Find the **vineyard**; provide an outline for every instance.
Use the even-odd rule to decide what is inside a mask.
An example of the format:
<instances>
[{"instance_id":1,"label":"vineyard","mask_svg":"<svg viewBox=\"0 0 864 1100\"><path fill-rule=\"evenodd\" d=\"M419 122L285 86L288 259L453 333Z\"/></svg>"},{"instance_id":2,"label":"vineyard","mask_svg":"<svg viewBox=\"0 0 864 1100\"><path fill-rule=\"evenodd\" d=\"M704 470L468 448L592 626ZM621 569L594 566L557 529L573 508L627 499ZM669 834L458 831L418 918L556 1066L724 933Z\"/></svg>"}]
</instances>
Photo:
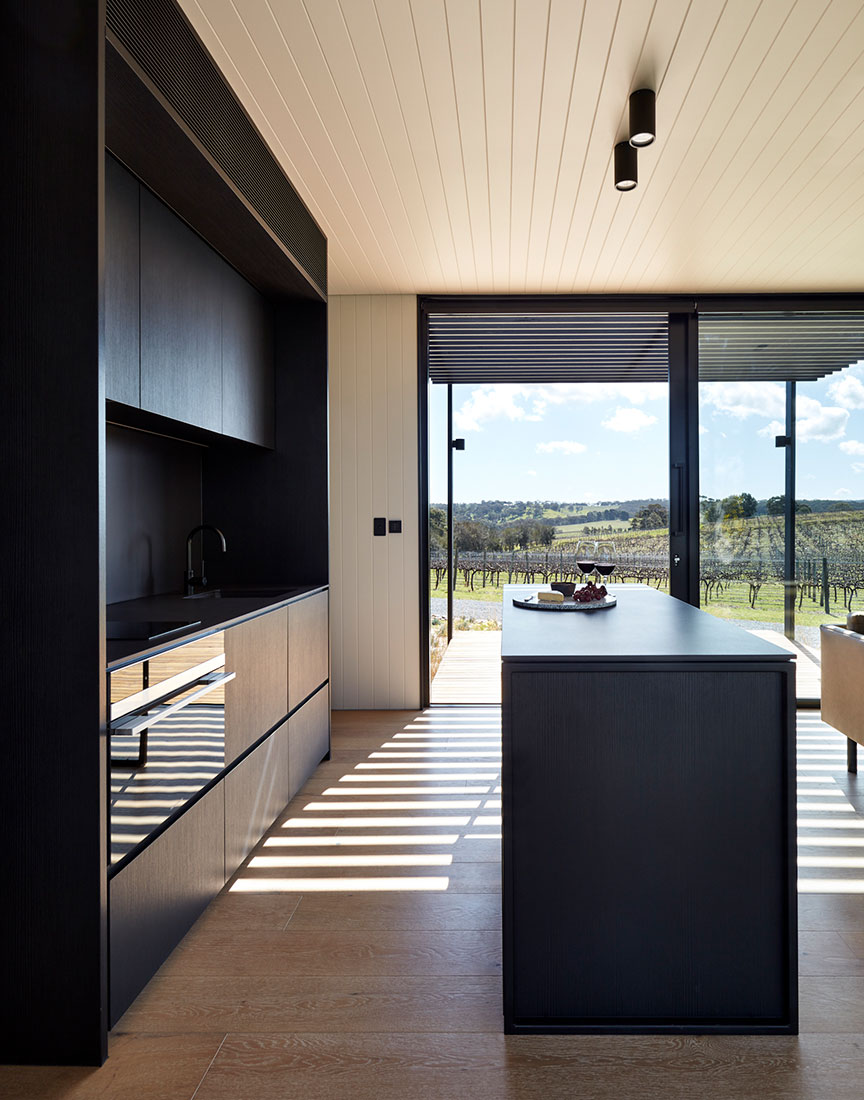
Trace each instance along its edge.
<instances>
[{"instance_id":1,"label":"vineyard","mask_svg":"<svg viewBox=\"0 0 864 1100\"><path fill-rule=\"evenodd\" d=\"M724 606L744 618L768 620L782 618L784 578L784 519L776 515L747 518L702 526L700 571L702 606L722 614ZM796 525L796 605L813 623L847 611L864 590L864 514L858 512L799 515ZM455 567L459 595L474 598L496 598L495 589L506 583L544 583L580 580L574 543L556 543L554 549L504 552L463 552L456 554ZM668 591L669 571L668 532L658 530L619 532L615 534L617 568L613 579L620 583L647 583ZM447 557L439 553L430 558L431 584L434 594L442 594L446 585Z\"/></svg>"}]
</instances>

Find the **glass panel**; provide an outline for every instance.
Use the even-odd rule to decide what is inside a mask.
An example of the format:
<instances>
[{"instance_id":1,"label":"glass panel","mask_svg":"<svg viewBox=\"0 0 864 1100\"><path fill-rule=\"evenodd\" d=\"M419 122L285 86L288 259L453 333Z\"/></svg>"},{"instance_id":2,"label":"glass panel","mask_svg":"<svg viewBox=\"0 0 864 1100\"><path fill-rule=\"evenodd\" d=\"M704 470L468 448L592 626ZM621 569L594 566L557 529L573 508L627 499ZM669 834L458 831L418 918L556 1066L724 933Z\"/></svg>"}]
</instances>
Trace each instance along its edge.
<instances>
[{"instance_id":1,"label":"glass panel","mask_svg":"<svg viewBox=\"0 0 864 1100\"><path fill-rule=\"evenodd\" d=\"M864 610L864 406L864 362L856 362L822 379L797 384L796 574L795 637L819 672L821 665L820 625L824 623L846 623L847 613ZM799 696L819 698L819 677L799 685Z\"/></svg>"},{"instance_id":2,"label":"glass panel","mask_svg":"<svg viewBox=\"0 0 864 1100\"><path fill-rule=\"evenodd\" d=\"M732 620L796 653L798 700L818 700L821 695L820 624L845 620L864 585L864 361L864 318L861 314L790 313L699 316L700 395L701 577L702 609ZM790 531L786 530L786 489L795 501ZM788 445L775 446L792 440L794 461L787 471ZM788 415L794 401L794 425Z\"/></svg>"},{"instance_id":3,"label":"glass panel","mask_svg":"<svg viewBox=\"0 0 864 1100\"><path fill-rule=\"evenodd\" d=\"M434 680L447 647L448 638L447 623L447 450L447 385L435 385L430 382L428 388L428 469L429 499L428 539L430 579L430 682Z\"/></svg>"},{"instance_id":4,"label":"glass panel","mask_svg":"<svg viewBox=\"0 0 864 1100\"><path fill-rule=\"evenodd\" d=\"M777 642L784 626L784 492L785 450L775 447L775 435L785 433L785 383L770 381L729 381L699 382L700 449L700 596L702 609Z\"/></svg>"},{"instance_id":5,"label":"glass panel","mask_svg":"<svg viewBox=\"0 0 864 1100\"><path fill-rule=\"evenodd\" d=\"M454 451L454 635L432 686L433 703L494 702L500 698L500 630L504 584L524 582L541 588L556 582L649 583L668 592L668 385L664 382L626 383L590 383L453 385L454 436L465 438L465 450ZM588 539L592 563L616 565L610 578L580 571L579 562L589 565L577 548ZM445 592L443 583L436 592L443 607ZM430 491L433 503L447 499Z\"/></svg>"}]
</instances>

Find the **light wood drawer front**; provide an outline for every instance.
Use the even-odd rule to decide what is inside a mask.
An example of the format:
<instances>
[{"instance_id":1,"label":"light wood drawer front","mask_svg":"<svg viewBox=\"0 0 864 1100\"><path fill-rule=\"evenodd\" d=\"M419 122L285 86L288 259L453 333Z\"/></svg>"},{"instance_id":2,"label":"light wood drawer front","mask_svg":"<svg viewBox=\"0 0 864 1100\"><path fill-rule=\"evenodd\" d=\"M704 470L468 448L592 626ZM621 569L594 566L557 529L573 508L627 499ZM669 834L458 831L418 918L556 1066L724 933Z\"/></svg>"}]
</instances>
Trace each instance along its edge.
<instances>
[{"instance_id":1,"label":"light wood drawer front","mask_svg":"<svg viewBox=\"0 0 864 1100\"><path fill-rule=\"evenodd\" d=\"M288 720L289 773L292 797L303 786L330 749L330 687L322 689Z\"/></svg>"},{"instance_id":2,"label":"light wood drawer front","mask_svg":"<svg viewBox=\"0 0 864 1100\"><path fill-rule=\"evenodd\" d=\"M225 631L226 671L236 672L236 679L226 687L225 764L229 764L287 715L288 710L287 697L287 647L288 643L287 608L281 608L231 628Z\"/></svg>"},{"instance_id":3,"label":"light wood drawer front","mask_svg":"<svg viewBox=\"0 0 864 1100\"><path fill-rule=\"evenodd\" d=\"M293 709L329 678L329 596L327 592L322 592L289 605L288 681L289 693L289 710Z\"/></svg>"},{"instance_id":4,"label":"light wood drawer front","mask_svg":"<svg viewBox=\"0 0 864 1100\"><path fill-rule=\"evenodd\" d=\"M226 875L230 877L254 847L290 798L288 738L288 723L286 722L225 776L225 845Z\"/></svg>"}]
</instances>

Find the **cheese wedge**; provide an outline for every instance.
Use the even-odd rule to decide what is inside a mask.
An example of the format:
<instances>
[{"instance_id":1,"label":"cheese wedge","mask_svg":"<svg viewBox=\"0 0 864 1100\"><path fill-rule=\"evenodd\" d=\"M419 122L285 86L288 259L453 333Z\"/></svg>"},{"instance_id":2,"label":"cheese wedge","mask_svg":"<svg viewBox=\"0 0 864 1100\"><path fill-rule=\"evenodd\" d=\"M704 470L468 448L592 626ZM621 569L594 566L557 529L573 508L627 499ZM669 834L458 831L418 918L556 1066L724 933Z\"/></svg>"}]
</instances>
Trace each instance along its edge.
<instances>
[{"instance_id":1,"label":"cheese wedge","mask_svg":"<svg viewBox=\"0 0 864 1100\"><path fill-rule=\"evenodd\" d=\"M539 602L554 603L563 603L564 597L562 593L557 591L541 591L537 593L537 598Z\"/></svg>"}]
</instances>

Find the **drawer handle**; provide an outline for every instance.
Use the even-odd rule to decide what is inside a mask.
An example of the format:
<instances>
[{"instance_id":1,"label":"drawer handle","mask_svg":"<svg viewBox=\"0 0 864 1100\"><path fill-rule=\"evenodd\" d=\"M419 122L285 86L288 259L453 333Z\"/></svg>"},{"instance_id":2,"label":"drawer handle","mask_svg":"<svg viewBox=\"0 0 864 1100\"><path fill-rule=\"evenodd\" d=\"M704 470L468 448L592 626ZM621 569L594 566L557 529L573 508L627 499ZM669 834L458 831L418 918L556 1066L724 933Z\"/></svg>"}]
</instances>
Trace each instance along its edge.
<instances>
[{"instance_id":1,"label":"drawer handle","mask_svg":"<svg viewBox=\"0 0 864 1100\"><path fill-rule=\"evenodd\" d=\"M149 713L132 715L112 724L111 728L112 732L122 732L128 734L135 734L146 728L151 728L167 718L172 716L217 688L236 678L235 672L220 674L212 674L202 677L199 682L201 686L190 695L174 703L159 707Z\"/></svg>"},{"instance_id":2,"label":"drawer handle","mask_svg":"<svg viewBox=\"0 0 864 1100\"><path fill-rule=\"evenodd\" d=\"M110 714L112 723L117 719L148 706L154 705L160 700L190 687L210 673L224 667L226 654L222 653L172 676L160 682L126 697L111 705Z\"/></svg>"}]
</instances>

